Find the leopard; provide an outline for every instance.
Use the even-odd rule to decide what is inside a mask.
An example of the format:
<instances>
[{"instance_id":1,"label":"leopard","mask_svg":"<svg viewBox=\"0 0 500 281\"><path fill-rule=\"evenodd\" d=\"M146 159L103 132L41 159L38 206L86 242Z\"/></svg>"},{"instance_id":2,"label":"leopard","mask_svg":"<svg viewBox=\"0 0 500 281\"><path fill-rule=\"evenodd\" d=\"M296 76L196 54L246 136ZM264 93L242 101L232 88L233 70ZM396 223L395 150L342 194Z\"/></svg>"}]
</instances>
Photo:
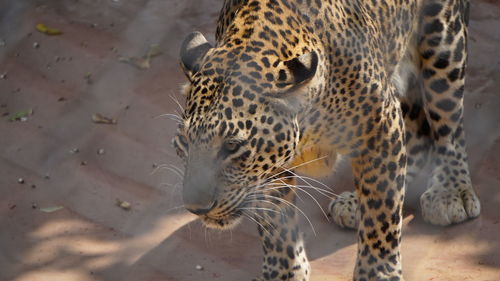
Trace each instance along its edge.
<instances>
[{"instance_id":1,"label":"leopard","mask_svg":"<svg viewBox=\"0 0 500 281\"><path fill-rule=\"evenodd\" d=\"M182 90L186 102L173 144L185 167L182 189L184 208L198 216L207 228L230 229L246 217L256 223L263 250L262 272L253 281L270 280L308 281L311 277L311 267L307 257L303 234L298 227L300 211L296 206L298 192L308 188L298 178L316 179L332 174L339 156L350 162L355 190L332 197L327 210L333 221L340 226L357 230L357 254L352 280L403 280L401 249L402 213L406 186L427 165L431 170L426 191L420 197L422 218L428 223L443 226L459 223L480 216L480 202L471 181L464 131L464 87L467 56L467 34L469 1L463 0L225 0L218 18L214 43L210 43L201 32L190 33L180 45L180 65L188 80Z\"/></svg>"}]
</instances>

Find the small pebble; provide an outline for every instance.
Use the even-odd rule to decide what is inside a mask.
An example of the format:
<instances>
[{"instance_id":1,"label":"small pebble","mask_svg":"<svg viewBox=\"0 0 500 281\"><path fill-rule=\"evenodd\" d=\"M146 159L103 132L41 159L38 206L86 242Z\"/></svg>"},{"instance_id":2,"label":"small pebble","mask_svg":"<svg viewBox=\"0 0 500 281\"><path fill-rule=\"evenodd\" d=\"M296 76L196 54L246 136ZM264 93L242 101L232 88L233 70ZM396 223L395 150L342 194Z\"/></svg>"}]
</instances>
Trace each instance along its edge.
<instances>
[{"instance_id":1,"label":"small pebble","mask_svg":"<svg viewBox=\"0 0 500 281\"><path fill-rule=\"evenodd\" d=\"M197 265L195 266L196 270L199 270L200 271L204 269L203 266L199 265Z\"/></svg>"},{"instance_id":2,"label":"small pebble","mask_svg":"<svg viewBox=\"0 0 500 281\"><path fill-rule=\"evenodd\" d=\"M34 209L37 209L38 207L38 205L37 204L33 202L31 206L33 210Z\"/></svg>"},{"instance_id":3,"label":"small pebble","mask_svg":"<svg viewBox=\"0 0 500 281\"><path fill-rule=\"evenodd\" d=\"M131 209L131 205L130 203L126 201L122 201L122 203L121 201L119 205L122 209L126 210L130 210Z\"/></svg>"},{"instance_id":4,"label":"small pebble","mask_svg":"<svg viewBox=\"0 0 500 281\"><path fill-rule=\"evenodd\" d=\"M153 163L152 166L153 169L157 168L159 166L155 163Z\"/></svg>"},{"instance_id":5,"label":"small pebble","mask_svg":"<svg viewBox=\"0 0 500 281\"><path fill-rule=\"evenodd\" d=\"M87 162L85 161L81 161L80 165L82 166L86 166L87 164Z\"/></svg>"},{"instance_id":6,"label":"small pebble","mask_svg":"<svg viewBox=\"0 0 500 281\"><path fill-rule=\"evenodd\" d=\"M39 48L40 46L41 45L37 42L34 42L33 44L33 48Z\"/></svg>"},{"instance_id":7,"label":"small pebble","mask_svg":"<svg viewBox=\"0 0 500 281\"><path fill-rule=\"evenodd\" d=\"M74 148L70 150L70 152L71 154L75 154L79 152L79 149L78 148Z\"/></svg>"},{"instance_id":8,"label":"small pebble","mask_svg":"<svg viewBox=\"0 0 500 281\"><path fill-rule=\"evenodd\" d=\"M44 177L44 178L48 180L49 178L50 180L50 175L49 174L45 174Z\"/></svg>"},{"instance_id":9,"label":"small pebble","mask_svg":"<svg viewBox=\"0 0 500 281\"><path fill-rule=\"evenodd\" d=\"M25 182L26 181L22 178L19 178L18 181L19 184L24 184Z\"/></svg>"},{"instance_id":10,"label":"small pebble","mask_svg":"<svg viewBox=\"0 0 500 281\"><path fill-rule=\"evenodd\" d=\"M37 187L35 186L37 185L33 184L32 183L31 188L35 189Z\"/></svg>"},{"instance_id":11,"label":"small pebble","mask_svg":"<svg viewBox=\"0 0 500 281\"><path fill-rule=\"evenodd\" d=\"M98 156L99 155L101 155L105 153L105 150L101 148L97 151Z\"/></svg>"},{"instance_id":12,"label":"small pebble","mask_svg":"<svg viewBox=\"0 0 500 281\"><path fill-rule=\"evenodd\" d=\"M4 79L3 80L7 79L7 73L4 73L0 75L0 79Z\"/></svg>"}]
</instances>

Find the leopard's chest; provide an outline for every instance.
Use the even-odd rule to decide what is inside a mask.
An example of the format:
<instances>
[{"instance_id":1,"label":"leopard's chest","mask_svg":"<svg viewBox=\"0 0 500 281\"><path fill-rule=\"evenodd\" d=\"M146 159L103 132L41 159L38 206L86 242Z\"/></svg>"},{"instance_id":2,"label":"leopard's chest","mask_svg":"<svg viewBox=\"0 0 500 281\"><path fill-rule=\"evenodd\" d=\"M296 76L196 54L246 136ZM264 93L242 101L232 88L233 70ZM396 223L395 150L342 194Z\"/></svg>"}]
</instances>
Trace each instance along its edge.
<instances>
[{"instance_id":1,"label":"leopard's chest","mask_svg":"<svg viewBox=\"0 0 500 281\"><path fill-rule=\"evenodd\" d=\"M295 158L289 166L299 173L311 177L324 177L330 175L334 168L338 155L334 147L324 140L321 135L306 132L305 134L301 136L301 140L297 146Z\"/></svg>"}]
</instances>

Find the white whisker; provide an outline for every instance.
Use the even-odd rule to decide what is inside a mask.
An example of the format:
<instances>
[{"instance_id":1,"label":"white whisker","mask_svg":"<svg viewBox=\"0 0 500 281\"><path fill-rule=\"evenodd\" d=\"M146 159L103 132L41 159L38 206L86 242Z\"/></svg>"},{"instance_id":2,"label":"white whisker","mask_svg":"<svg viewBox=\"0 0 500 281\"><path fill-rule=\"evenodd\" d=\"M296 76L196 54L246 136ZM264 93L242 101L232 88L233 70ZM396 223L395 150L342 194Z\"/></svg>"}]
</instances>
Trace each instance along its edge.
<instances>
[{"instance_id":1,"label":"white whisker","mask_svg":"<svg viewBox=\"0 0 500 281\"><path fill-rule=\"evenodd\" d=\"M255 212L252 212L250 213L257 217L261 220L262 220L262 223L266 223L264 224L268 225L275 230L277 230L275 225L271 223L262 216L259 214Z\"/></svg>"},{"instance_id":2,"label":"white whisker","mask_svg":"<svg viewBox=\"0 0 500 281\"><path fill-rule=\"evenodd\" d=\"M326 213L319 203L315 197L310 194L310 193L303 189L299 189L302 191L306 193L316 204L320 209L324 215L327 220L328 222L329 220L329 219ZM288 184L283 181L282 182L285 186L286 187L291 188L289 187L293 187L293 186ZM311 185L309 185L310 187L314 189L315 188Z\"/></svg>"},{"instance_id":3,"label":"white whisker","mask_svg":"<svg viewBox=\"0 0 500 281\"><path fill-rule=\"evenodd\" d=\"M180 174L183 176L184 176L184 169L182 169L179 167L172 164L170 164L170 167L176 170Z\"/></svg>"},{"instance_id":4,"label":"white whisker","mask_svg":"<svg viewBox=\"0 0 500 281\"><path fill-rule=\"evenodd\" d=\"M261 224L250 215L243 211L242 213L248 218L254 222L270 235L270 232Z\"/></svg>"},{"instance_id":5,"label":"white whisker","mask_svg":"<svg viewBox=\"0 0 500 281\"><path fill-rule=\"evenodd\" d=\"M252 203L252 202L257 204L262 203L267 203L272 205L278 209L279 209L279 213L282 213L282 207L273 202L267 200L259 199L254 199L249 200L248 195L244 202L247 202ZM250 196L254 196L256 195L252 195Z\"/></svg>"},{"instance_id":6,"label":"white whisker","mask_svg":"<svg viewBox=\"0 0 500 281\"><path fill-rule=\"evenodd\" d=\"M166 214L167 213L171 211L180 209L184 207L184 205L180 205L180 206L173 207L166 210Z\"/></svg>"},{"instance_id":7,"label":"white whisker","mask_svg":"<svg viewBox=\"0 0 500 281\"><path fill-rule=\"evenodd\" d=\"M162 164L155 168L150 174L151 175L152 175L159 171L164 169L170 171L176 175L182 180L184 177L183 172L177 170L171 167L167 164Z\"/></svg>"},{"instance_id":8,"label":"white whisker","mask_svg":"<svg viewBox=\"0 0 500 281\"><path fill-rule=\"evenodd\" d=\"M237 209L242 210L256 210L267 211L276 213L280 213L281 212L271 209L267 208L255 207L241 207Z\"/></svg>"},{"instance_id":9,"label":"white whisker","mask_svg":"<svg viewBox=\"0 0 500 281\"><path fill-rule=\"evenodd\" d=\"M305 213L299 207L292 203L286 200L279 197L274 196L266 194L264 196L268 197L275 200L279 201L285 204L294 208L302 214L306 219L310 225L315 236L316 236L316 232L313 225L311 221ZM256 196L257 194L253 195Z\"/></svg>"},{"instance_id":10,"label":"white whisker","mask_svg":"<svg viewBox=\"0 0 500 281\"><path fill-rule=\"evenodd\" d=\"M297 189L304 188L311 188L315 190L322 195L330 199L332 195L333 196L339 196L335 193L315 186L312 187L308 185L294 185L292 186L299 188ZM275 183L271 183L265 186L268 186L272 187L275 186L283 186L280 184ZM285 177L288 178L290 177ZM264 190L266 190L265 188Z\"/></svg>"},{"instance_id":11,"label":"white whisker","mask_svg":"<svg viewBox=\"0 0 500 281\"><path fill-rule=\"evenodd\" d=\"M184 112L184 109L182 105L180 103L177 98L176 99L172 90L171 93L169 96L178 106L182 113L183 110Z\"/></svg>"},{"instance_id":12,"label":"white whisker","mask_svg":"<svg viewBox=\"0 0 500 281\"><path fill-rule=\"evenodd\" d=\"M166 117L173 121L175 121L177 123L182 123L183 121L183 120L180 116L176 114L166 113L167 114L162 114L154 117L153 119L156 119L162 117Z\"/></svg>"},{"instance_id":13,"label":"white whisker","mask_svg":"<svg viewBox=\"0 0 500 281\"><path fill-rule=\"evenodd\" d=\"M207 228L208 227L204 226L204 232L205 246L208 246L207 237Z\"/></svg>"},{"instance_id":14,"label":"white whisker","mask_svg":"<svg viewBox=\"0 0 500 281\"><path fill-rule=\"evenodd\" d=\"M285 173L288 169L289 170L295 169L300 167L311 163L317 161L321 160L327 157L328 156L321 156L323 157L318 157L318 158L307 161L291 167L286 168L282 167L281 168L285 170L283 171L282 171L267 178L267 180L275 178L281 174Z\"/></svg>"}]
</instances>

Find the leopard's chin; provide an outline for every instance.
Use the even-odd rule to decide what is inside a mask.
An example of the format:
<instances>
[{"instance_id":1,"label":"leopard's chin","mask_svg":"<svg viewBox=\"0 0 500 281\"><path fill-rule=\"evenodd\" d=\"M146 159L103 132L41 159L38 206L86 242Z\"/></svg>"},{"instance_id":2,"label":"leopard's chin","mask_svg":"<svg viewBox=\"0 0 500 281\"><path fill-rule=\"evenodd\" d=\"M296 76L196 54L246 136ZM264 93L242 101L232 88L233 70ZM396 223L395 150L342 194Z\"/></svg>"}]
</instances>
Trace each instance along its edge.
<instances>
[{"instance_id":1,"label":"leopard's chin","mask_svg":"<svg viewBox=\"0 0 500 281\"><path fill-rule=\"evenodd\" d=\"M222 217L212 217L208 215L200 216L202 222L206 227L216 229L223 230L227 230L233 228L239 224L241 222L242 218L242 212L240 211L235 211L235 212Z\"/></svg>"}]
</instances>

